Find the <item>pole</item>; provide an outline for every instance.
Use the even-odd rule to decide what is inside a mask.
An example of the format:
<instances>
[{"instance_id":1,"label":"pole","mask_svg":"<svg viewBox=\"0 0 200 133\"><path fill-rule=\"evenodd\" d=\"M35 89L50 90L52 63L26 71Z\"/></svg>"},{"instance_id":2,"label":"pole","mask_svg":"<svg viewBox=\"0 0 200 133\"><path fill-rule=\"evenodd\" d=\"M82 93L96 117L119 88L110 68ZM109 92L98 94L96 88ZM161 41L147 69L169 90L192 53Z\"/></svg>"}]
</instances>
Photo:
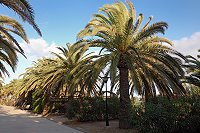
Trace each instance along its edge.
<instances>
[{"instance_id":1,"label":"pole","mask_svg":"<svg viewBox=\"0 0 200 133\"><path fill-rule=\"evenodd\" d=\"M106 126L109 126L108 115L108 110L107 97L107 82L108 78L106 76Z\"/></svg>"}]
</instances>

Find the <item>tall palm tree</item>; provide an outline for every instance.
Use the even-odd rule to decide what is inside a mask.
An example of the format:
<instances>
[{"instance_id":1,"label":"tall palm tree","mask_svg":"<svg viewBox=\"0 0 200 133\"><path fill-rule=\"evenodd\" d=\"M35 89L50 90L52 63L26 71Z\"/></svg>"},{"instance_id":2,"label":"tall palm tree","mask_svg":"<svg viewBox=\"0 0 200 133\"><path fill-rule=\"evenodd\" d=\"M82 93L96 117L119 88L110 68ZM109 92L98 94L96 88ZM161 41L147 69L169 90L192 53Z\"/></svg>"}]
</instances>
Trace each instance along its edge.
<instances>
[{"instance_id":1,"label":"tall palm tree","mask_svg":"<svg viewBox=\"0 0 200 133\"><path fill-rule=\"evenodd\" d=\"M99 69L106 69L109 65L110 71L111 82L115 82L117 71L117 67L119 71L119 81L120 101L119 124L120 128L131 128L130 119L130 106L129 88L130 90L129 81L129 74L132 79L135 88L138 89L143 86L144 94L147 95L155 93L155 86L154 82L157 82L158 86L163 93L170 96L174 92L179 92L180 95L185 93L184 89L179 82L178 76L183 76L184 73L177 60L168 53L180 54L166 45L173 45L170 41L161 37L155 35L159 33L164 33L165 29L169 26L164 22L158 22L150 24L152 17L149 18L148 22L141 27L141 25L143 18L143 14L140 14L136 19L136 14L135 9L133 5L130 1L127 1L128 7L123 3L118 1L116 3L109 5L108 4L99 9L99 13L94 15L83 30L78 34L78 39L82 42L86 42L92 47L100 47L102 56L99 60ZM157 81L153 80L154 77L157 77ZM163 83L168 81L168 84Z\"/></svg>"}]
</instances>

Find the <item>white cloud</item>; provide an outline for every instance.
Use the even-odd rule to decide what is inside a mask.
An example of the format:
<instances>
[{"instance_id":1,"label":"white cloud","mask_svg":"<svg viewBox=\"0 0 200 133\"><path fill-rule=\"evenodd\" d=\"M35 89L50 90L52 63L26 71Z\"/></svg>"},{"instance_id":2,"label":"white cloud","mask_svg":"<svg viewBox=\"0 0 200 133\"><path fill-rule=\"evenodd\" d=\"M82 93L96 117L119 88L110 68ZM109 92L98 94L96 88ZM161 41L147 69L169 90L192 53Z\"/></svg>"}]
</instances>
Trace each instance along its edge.
<instances>
[{"instance_id":1,"label":"white cloud","mask_svg":"<svg viewBox=\"0 0 200 133\"><path fill-rule=\"evenodd\" d=\"M36 39L29 39L30 43L28 44L27 44L24 42L20 43L20 45L24 51L25 53L25 54L29 60L33 60L32 61L37 59L41 57L50 57L53 55L49 52L52 52L59 53L59 50L57 48L58 46L54 43L49 44L42 38L38 38Z\"/></svg>"},{"instance_id":2,"label":"white cloud","mask_svg":"<svg viewBox=\"0 0 200 133\"><path fill-rule=\"evenodd\" d=\"M200 50L200 32L196 32L194 33L189 37L185 37L178 40L175 40L173 41L175 49L185 55L192 55L193 57L197 57L198 51L199 48Z\"/></svg>"}]
</instances>

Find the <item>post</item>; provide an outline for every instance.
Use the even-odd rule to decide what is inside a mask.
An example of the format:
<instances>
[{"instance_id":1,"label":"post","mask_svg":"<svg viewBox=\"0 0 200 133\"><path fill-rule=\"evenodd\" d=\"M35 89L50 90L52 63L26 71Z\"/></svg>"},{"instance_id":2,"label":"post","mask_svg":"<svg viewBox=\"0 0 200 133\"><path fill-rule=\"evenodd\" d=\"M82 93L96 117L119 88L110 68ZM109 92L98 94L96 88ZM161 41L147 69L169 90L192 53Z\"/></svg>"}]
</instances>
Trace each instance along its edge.
<instances>
[{"instance_id":1,"label":"post","mask_svg":"<svg viewBox=\"0 0 200 133\"><path fill-rule=\"evenodd\" d=\"M104 81L106 84L106 126L109 126L108 113L108 109L107 96L107 85L108 77L103 77L105 78Z\"/></svg>"}]
</instances>

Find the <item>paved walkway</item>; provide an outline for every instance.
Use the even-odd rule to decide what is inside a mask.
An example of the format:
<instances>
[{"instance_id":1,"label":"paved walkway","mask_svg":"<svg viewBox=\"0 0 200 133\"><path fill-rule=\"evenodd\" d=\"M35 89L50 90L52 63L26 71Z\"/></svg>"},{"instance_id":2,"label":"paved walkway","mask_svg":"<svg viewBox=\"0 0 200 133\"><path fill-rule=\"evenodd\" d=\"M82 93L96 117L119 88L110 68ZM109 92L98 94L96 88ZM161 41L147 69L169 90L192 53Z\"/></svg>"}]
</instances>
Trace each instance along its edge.
<instances>
[{"instance_id":1,"label":"paved walkway","mask_svg":"<svg viewBox=\"0 0 200 133\"><path fill-rule=\"evenodd\" d=\"M71 128L67 126L59 124L41 117L42 116L39 116L31 114L28 112L17 109L16 109L13 107L5 106L1 106L0 104L0 133L83 133L79 131Z\"/></svg>"}]
</instances>

